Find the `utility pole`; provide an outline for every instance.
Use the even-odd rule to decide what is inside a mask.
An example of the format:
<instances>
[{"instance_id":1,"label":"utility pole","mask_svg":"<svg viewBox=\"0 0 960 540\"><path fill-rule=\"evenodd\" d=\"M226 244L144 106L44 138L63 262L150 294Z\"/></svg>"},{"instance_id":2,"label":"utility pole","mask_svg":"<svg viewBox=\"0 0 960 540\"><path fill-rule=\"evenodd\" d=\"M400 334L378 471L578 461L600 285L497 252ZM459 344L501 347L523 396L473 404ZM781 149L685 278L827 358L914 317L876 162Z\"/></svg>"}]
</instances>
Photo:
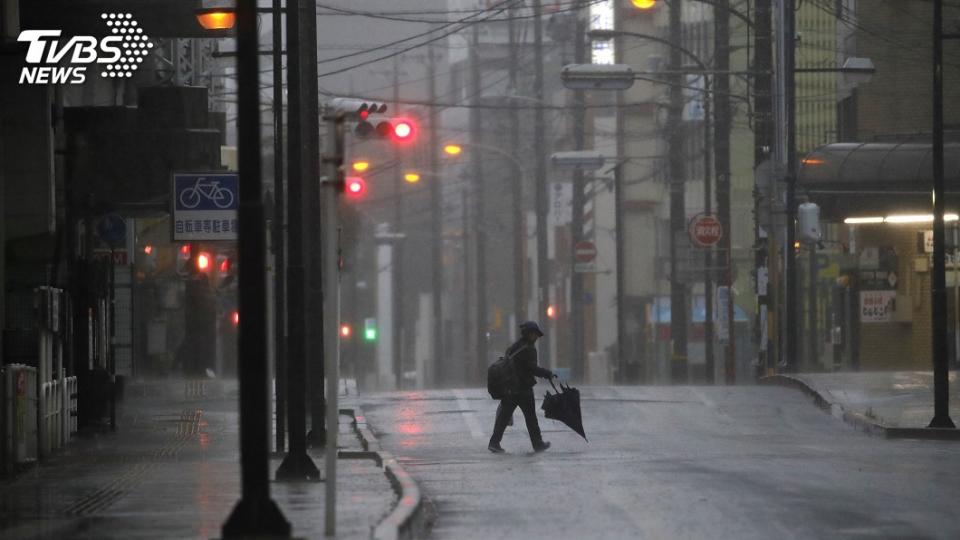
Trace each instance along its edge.
<instances>
[{"instance_id":1,"label":"utility pole","mask_svg":"<svg viewBox=\"0 0 960 540\"><path fill-rule=\"evenodd\" d=\"M614 170L614 201L616 276L616 315L617 325L616 352L617 378L615 382L622 384L626 383L626 353L624 341L627 335L625 320L624 240L625 230L623 220L624 187L622 162L617 164ZM617 156L625 156L625 128L623 115L616 114L616 140ZM622 31L623 24L621 3L614 1L614 18L615 30ZM622 39L618 34L614 41L616 63L623 63ZM624 91L616 91L616 101L618 110L623 110L624 104Z\"/></svg>"},{"instance_id":2,"label":"utility pole","mask_svg":"<svg viewBox=\"0 0 960 540\"><path fill-rule=\"evenodd\" d=\"M771 273L769 263L776 260L776 245L771 208L775 190L772 185L767 188L762 187L766 180L760 167L769 166L773 141L772 58L772 0L757 0L754 17L754 75L753 79L754 101L754 173L755 177L754 194L754 226L755 277L757 300L757 312L755 328L755 342L758 353L758 367L769 371L774 368L776 356L768 345L777 342L768 336L777 334L766 330L772 326L768 319L776 312L771 308L774 289L769 286ZM762 215L769 216L767 231L762 232ZM768 189L766 201L762 196L764 189Z\"/></svg>"},{"instance_id":3,"label":"utility pole","mask_svg":"<svg viewBox=\"0 0 960 540\"><path fill-rule=\"evenodd\" d=\"M679 241L686 229L685 202L685 167L683 151L682 112L683 108L681 50L677 47L669 47L669 103L667 124L669 152L670 206L670 272L672 356L670 364L671 368L671 383L683 383L687 381L688 371L687 344L687 302L686 285L681 277L678 263ZM671 42L677 44L682 42L682 0L673 0L669 6L669 30Z\"/></svg>"},{"instance_id":4,"label":"utility pole","mask_svg":"<svg viewBox=\"0 0 960 540\"><path fill-rule=\"evenodd\" d=\"M394 368L397 390L403 389L404 368L402 344L403 284L403 257L402 240L398 239L393 245L391 261L393 282L392 321L392 347L394 358ZM394 203L394 233L403 234L403 176L402 155L397 145L394 145L394 186L395 192ZM399 71L400 67L399 56L393 56L393 93L392 97L394 110L399 111Z\"/></svg>"},{"instance_id":5,"label":"utility pole","mask_svg":"<svg viewBox=\"0 0 960 540\"><path fill-rule=\"evenodd\" d=\"M485 217L485 193L482 160L479 152L474 150L471 154L475 222L477 259L476 272L476 284L477 288L476 299L477 319L476 323L477 341L477 376L481 377L487 365L487 348L488 342L486 284L486 254L487 224ZM479 49L479 25L473 24L473 41L471 49L471 91L474 105L478 105L481 100ZM470 113L471 144L477 149L483 145L480 109L474 106Z\"/></svg>"},{"instance_id":6,"label":"utility pole","mask_svg":"<svg viewBox=\"0 0 960 540\"><path fill-rule=\"evenodd\" d=\"M304 0L287 0L288 154L288 190L291 203L288 209L289 232L288 278L289 296L287 317L289 332L287 373L289 449L276 474L277 480L290 480L319 479L319 471L306 452L306 385L307 370L306 301L307 285L304 264L304 198L306 194L304 187L304 132L302 101L304 87L301 75L301 8L303 4L314 5Z\"/></svg>"},{"instance_id":7,"label":"utility pole","mask_svg":"<svg viewBox=\"0 0 960 540\"><path fill-rule=\"evenodd\" d=\"M786 229L785 262L786 296L783 304L784 328L786 335L785 366L787 371L795 371L799 365L798 348L798 335L800 320L798 315L797 280L797 266L795 245L796 239L796 154L795 81L795 0L780 0L783 42L782 52L781 75L782 85L780 89L783 100L783 114L785 138L785 156L782 156L786 166Z\"/></svg>"},{"instance_id":8,"label":"utility pole","mask_svg":"<svg viewBox=\"0 0 960 540\"><path fill-rule=\"evenodd\" d=\"M432 300L433 324L432 334L433 338L432 356L433 360L433 386L439 386L443 378L443 316L442 312L443 268L442 254L443 242L442 198L440 177L434 174L430 176L429 192L431 208L432 250L431 248L433 289ZM438 156L438 146L440 142L437 135L438 123L437 107L428 107L428 130L430 171L439 171ZM428 88L430 103L436 103L435 51L432 42L428 47Z\"/></svg>"},{"instance_id":9,"label":"utility pole","mask_svg":"<svg viewBox=\"0 0 960 540\"><path fill-rule=\"evenodd\" d=\"M269 413L267 383L268 373L267 348L267 305L264 287L266 276L265 258L266 250L265 220L261 179L260 100L260 85L257 14L255 0L237 0L238 139L240 183L239 190L239 254L242 271L239 276L239 308L242 315L239 321L239 378L241 498L222 527L221 534L225 538L274 537L286 538L290 536L290 525L270 495L269 470Z\"/></svg>"},{"instance_id":10,"label":"utility pole","mask_svg":"<svg viewBox=\"0 0 960 540\"><path fill-rule=\"evenodd\" d=\"M285 203L284 172L283 82L282 53L283 45L282 14L282 0L272 0L273 91L274 147L274 207L273 240L274 255L275 343L275 450L284 453L286 434L286 307L285 269L284 258L285 236L284 207Z\"/></svg>"},{"instance_id":11,"label":"utility pole","mask_svg":"<svg viewBox=\"0 0 960 540\"><path fill-rule=\"evenodd\" d=\"M569 308L573 329L573 343L572 376L574 380L585 381L585 351L584 338L583 273L576 272L576 244L583 239L584 181L583 169L578 167L573 170L572 181L571 246L570 253L571 287L571 300ZM584 90L574 90L573 95L573 128L574 150L585 150L585 125L586 121L585 94ZM584 4L583 0L578 0L577 8L574 12L576 17L574 62L578 64L586 63L586 19L580 12Z\"/></svg>"},{"instance_id":12,"label":"utility pole","mask_svg":"<svg viewBox=\"0 0 960 540\"><path fill-rule=\"evenodd\" d=\"M464 360L463 381L465 383L470 380L471 376L470 360L474 351L471 345L471 338L473 334L471 330L471 308L470 301L471 281L470 232L469 210L470 206L469 182L463 182L461 190L462 229L463 265L463 344L464 348L462 357Z\"/></svg>"},{"instance_id":13,"label":"utility pole","mask_svg":"<svg viewBox=\"0 0 960 540\"><path fill-rule=\"evenodd\" d=\"M307 338L306 359L309 363L311 429L307 437L307 444L313 447L324 447L326 439L324 395L325 378L324 361L324 341L323 250L315 248L323 244L321 216L320 160L320 115L317 73L317 19L315 2L301 2L301 82L303 86L302 101L303 172L304 236L305 243L303 247L307 257L306 276L308 289L306 323L310 325L306 334ZM336 423L331 429L337 429Z\"/></svg>"},{"instance_id":14,"label":"utility pole","mask_svg":"<svg viewBox=\"0 0 960 540\"><path fill-rule=\"evenodd\" d=\"M928 425L932 428L956 428L949 414L949 389L947 323L947 303L945 278L944 213L945 199L943 121L943 0L934 0L933 32L933 183L932 187L934 220L933 238L934 246L932 276L932 325L934 384L934 417Z\"/></svg>"},{"instance_id":15,"label":"utility pole","mask_svg":"<svg viewBox=\"0 0 960 540\"><path fill-rule=\"evenodd\" d=\"M514 303L514 321L517 326L526 319L526 305L524 261L524 255L526 239L526 232L523 219L523 178L515 178L511 183L513 203L513 232L514 241L513 245ZM510 92L515 95L518 93L517 80L519 51L515 20L517 12L517 4L510 4L508 26L510 55L509 62L509 70ZM520 120L517 109L513 108L510 115L511 126L510 133L510 147L515 156L520 144Z\"/></svg>"},{"instance_id":16,"label":"utility pole","mask_svg":"<svg viewBox=\"0 0 960 540\"><path fill-rule=\"evenodd\" d=\"M537 263L538 311L535 320L546 316L549 299L549 280L550 272L547 245L547 184L545 164L545 156L546 152L544 136L545 125L543 103L544 95L542 5L541 0L533 0L534 30L534 79L533 96L536 100L534 124L534 152L535 205L537 225ZM550 343L555 340L555 336L546 335L542 340L543 344L539 347L543 365L551 366Z\"/></svg>"},{"instance_id":17,"label":"utility pole","mask_svg":"<svg viewBox=\"0 0 960 540\"><path fill-rule=\"evenodd\" d=\"M717 73L714 80L714 155L719 219L724 229L720 242L720 256L724 263L724 283L727 288L726 318L728 335L720 336L724 344L724 366L725 382L732 385L735 381L735 341L734 298L732 285L733 259L732 254L731 179L730 143L731 113L729 72L730 62L730 21L729 0L719 0L714 9L715 26L714 39L714 66Z\"/></svg>"}]
</instances>

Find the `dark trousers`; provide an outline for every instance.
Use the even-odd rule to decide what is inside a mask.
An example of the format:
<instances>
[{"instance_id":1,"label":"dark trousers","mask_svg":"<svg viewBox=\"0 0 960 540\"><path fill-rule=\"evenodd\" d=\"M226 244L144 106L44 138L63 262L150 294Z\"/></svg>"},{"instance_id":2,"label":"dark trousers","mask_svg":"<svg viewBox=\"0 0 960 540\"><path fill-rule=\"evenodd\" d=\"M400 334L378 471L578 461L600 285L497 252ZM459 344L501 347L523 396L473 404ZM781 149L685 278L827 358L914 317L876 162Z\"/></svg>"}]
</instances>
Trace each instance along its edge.
<instances>
[{"instance_id":1,"label":"dark trousers","mask_svg":"<svg viewBox=\"0 0 960 540\"><path fill-rule=\"evenodd\" d=\"M523 413L531 443L535 446L542 444L542 437L536 414L534 393L531 387L502 400L497 414L493 433L490 440L490 444L499 444L509 421L518 406Z\"/></svg>"}]
</instances>

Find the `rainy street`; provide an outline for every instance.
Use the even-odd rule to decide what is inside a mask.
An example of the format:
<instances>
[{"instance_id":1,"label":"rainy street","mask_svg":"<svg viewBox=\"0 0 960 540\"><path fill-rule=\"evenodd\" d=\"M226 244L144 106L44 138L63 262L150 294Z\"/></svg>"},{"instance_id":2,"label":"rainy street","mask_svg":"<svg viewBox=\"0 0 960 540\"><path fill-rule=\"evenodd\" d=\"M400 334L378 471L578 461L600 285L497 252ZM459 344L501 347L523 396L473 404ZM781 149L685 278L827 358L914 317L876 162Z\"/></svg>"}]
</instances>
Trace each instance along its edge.
<instances>
[{"instance_id":1,"label":"rainy street","mask_svg":"<svg viewBox=\"0 0 960 540\"><path fill-rule=\"evenodd\" d=\"M433 539L547 538L957 538L960 528L952 509L960 493L960 467L953 442L883 440L863 434L818 409L798 391L774 387L599 387L583 389L584 420L589 444L558 423L539 417L545 440L553 442L546 453L532 454L520 412L502 440L506 455L492 455L486 448L497 404L481 389L391 393L360 397L369 422L385 449L397 455L434 505L437 516ZM537 385L538 408L544 384Z\"/></svg>"}]
</instances>

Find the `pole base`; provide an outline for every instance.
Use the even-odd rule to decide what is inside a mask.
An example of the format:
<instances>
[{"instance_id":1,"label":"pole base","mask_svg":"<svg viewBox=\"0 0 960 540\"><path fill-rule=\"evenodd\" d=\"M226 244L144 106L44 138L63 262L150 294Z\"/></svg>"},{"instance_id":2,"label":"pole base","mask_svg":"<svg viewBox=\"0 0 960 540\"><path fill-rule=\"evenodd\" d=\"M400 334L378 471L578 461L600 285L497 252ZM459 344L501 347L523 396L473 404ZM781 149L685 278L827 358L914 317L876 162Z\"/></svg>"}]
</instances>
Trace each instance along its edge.
<instances>
[{"instance_id":1,"label":"pole base","mask_svg":"<svg viewBox=\"0 0 960 540\"><path fill-rule=\"evenodd\" d=\"M949 415L938 415L933 418L927 428L957 428Z\"/></svg>"},{"instance_id":2,"label":"pole base","mask_svg":"<svg viewBox=\"0 0 960 540\"><path fill-rule=\"evenodd\" d=\"M271 498L242 498L237 504L228 519L222 527L221 533L223 539L238 538L290 538L291 532L291 527L279 508Z\"/></svg>"},{"instance_id":3,"label":"pole base","mask_svg":"<svg viewBox=\"0 0 960 540\"><path fill-rule=\"evenodd\" d=\"M277 471L276 476L276 481L320 481L320 472L310 457L305 452L301 453L291 453L287 454Z\"/></svg>"}]
</instances>

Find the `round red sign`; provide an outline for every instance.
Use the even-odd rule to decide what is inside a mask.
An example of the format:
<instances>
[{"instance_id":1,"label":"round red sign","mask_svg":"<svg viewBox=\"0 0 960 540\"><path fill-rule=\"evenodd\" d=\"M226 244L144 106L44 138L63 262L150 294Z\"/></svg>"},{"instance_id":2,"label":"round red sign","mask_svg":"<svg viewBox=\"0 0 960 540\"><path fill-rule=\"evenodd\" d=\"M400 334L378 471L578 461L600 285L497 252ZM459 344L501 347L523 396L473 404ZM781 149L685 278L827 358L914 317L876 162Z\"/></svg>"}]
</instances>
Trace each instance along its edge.
<instances>
[{"instance_id":1,"label":"round red sign","mask_svg":"<svg viewBox=\"0 0 960 540\"><path fill-rule=\"evenodd\" d=\"M689 234L692 242L699 247L709 247L717 243L723 237L723 227L719 220L714 216L709 214L700 214L692 219L689 228Z\"/></svg>"},{"instance_id":2,"label":"round red sign","mask_svg":"<svg viewBox=\"0 0 960 540\"><path fill-rule=\"evenodd\" d=\"M586 241L580 241L575 246L575 258L577 262L586 263L594 260L597 254L596 246L592 242Z\"/></svg>"}]
</instances>

